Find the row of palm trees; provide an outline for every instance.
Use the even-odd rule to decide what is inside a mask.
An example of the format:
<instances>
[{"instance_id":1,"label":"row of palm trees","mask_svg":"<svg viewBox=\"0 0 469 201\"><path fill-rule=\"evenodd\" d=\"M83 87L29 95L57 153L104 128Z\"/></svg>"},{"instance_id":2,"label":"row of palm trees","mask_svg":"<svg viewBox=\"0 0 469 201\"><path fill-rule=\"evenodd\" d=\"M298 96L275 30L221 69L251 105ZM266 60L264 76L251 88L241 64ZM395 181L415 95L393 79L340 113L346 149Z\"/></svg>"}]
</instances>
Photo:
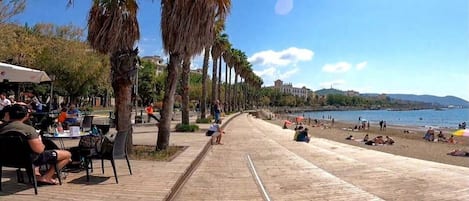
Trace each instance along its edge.
<instances>
[{"instance_id":1,"label":"row of palm trees","mask_svg":"<svg viewBox=\"0 0 469 201\"><path fill-rule=\"evenodd\" d=\"M231 0L210 0L198 1L176 0L161 0L161 26L164 52L169 55L169 63L167 67L167 74L163 104L156 145L158 150L164 150L169 146L170 129L174 103L174 97L181 69L182 69L183 101L183 123L189 123L188 112L188 78L191 58L205 50L204 59L203 95L201 102L203 118L205 118L206 82L209 53L211 53L213 59L212 84L212 93L211 98L212 102L221 97L221 70L222 58L225 62L225 74L230 77L225 76L225 88L227 88L224 98L229 111L242 109L254 95L254 88L259 88L262 84L262 80L253 73L246 56L242 51L232 48L226 34L221 34L224 29L224 23L231 7ZM115 113L117 122L116 129L131 136L131 95L132 81L137 72L138 60L138 49L134 48L140 36L137 18L138 5L136 0L93 0L88 19L88 40L92 48L102 53L109 55L111 64L111 80L114 91L116 103ZM234 71L234 84L231 83L232 68ZM127 144L133 144L130 136ZM73 0L68 1L73 4Z\"/></svg>"},{"instance_id":2,"label":"row of palm trees","mask_svg":"<svg viewBox=\"0 0 469 201\"><path fill-rule=\"evenodd\" d=\"M203 68L203 77L208 77L207 76L208 62L209 52L211 52L212 58L212 82L211 89L212 93L210 99L212 105L217 100L222 100L222 89L222 61L225 61L225 78L224 83L225 93L223 97L225 107L225 111L230 112L245 109L248 105L249 96L254 95L252 89L261 87L263 83L261 78L252 71L252 65L247 60L245 53L238 49L233 48L228 39L228 35L224 33L218 33L211 47L206 47L205 50ZM201 111L200 118L206 118L207 114L205 106L207 105L207 89L206 78L203 81L203 87L202 96L200 101L202 106ZM231 83L233 69L234 71L234 84ZM240 79L240 83L244 84L238 84L238 76ZM237 88L242 87L241 90Z\"/></svg>"}]
</instances>

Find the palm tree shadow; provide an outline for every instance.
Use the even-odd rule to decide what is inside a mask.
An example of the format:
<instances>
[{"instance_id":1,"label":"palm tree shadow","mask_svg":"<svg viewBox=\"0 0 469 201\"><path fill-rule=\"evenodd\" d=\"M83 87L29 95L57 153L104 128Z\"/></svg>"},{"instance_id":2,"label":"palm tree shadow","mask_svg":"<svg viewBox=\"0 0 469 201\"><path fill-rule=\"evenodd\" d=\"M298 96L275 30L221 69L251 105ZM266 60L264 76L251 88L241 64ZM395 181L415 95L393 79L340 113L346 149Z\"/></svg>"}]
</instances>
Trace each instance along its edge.
<instances>
[{"instance_id":1,"label":"palm tree shadow","mask_svg":"<svg viewBox=\"0 0 469 201\"><path fill-rule=\"evenodd\" d=\"M77 184L94 185L103 183L108 180L110 179L110 177L96 176L91 175L88 177L90 177L89 181L87 181L86 176L85 174L84 176L74 179L66 183Z\"/></svg>"}]
</instances>

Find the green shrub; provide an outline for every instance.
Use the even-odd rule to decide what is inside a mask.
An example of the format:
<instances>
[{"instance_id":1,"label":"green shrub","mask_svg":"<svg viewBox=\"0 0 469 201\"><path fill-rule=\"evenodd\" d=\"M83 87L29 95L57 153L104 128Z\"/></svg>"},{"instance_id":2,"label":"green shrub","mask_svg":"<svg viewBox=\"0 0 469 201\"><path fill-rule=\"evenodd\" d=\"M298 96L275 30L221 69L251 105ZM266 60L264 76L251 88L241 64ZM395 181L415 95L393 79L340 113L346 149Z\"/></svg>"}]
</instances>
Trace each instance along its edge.
<instances>
[{"instance_id":1,"label":"green shrub","mask_svg":"<svg viewBox=\"0 0 469 201\"><path fill-rule=\"evenodd\" d=\"M180 123L176 125L176 132L194 132L198 130L199 130L199 129L198 125L192 124L182 124Z\"/></svg>"},{"instance_id":2,"label":"green shrub","mask_svg":"<svg viewBox=\"0 0 469 201\"><path fill-rule=\"evenodd\" d=\"M198 118L197 120L196 118L196 123L211 123L212 122L212 118L201 118L203 119Z\"/></svg>"}]
</instances>

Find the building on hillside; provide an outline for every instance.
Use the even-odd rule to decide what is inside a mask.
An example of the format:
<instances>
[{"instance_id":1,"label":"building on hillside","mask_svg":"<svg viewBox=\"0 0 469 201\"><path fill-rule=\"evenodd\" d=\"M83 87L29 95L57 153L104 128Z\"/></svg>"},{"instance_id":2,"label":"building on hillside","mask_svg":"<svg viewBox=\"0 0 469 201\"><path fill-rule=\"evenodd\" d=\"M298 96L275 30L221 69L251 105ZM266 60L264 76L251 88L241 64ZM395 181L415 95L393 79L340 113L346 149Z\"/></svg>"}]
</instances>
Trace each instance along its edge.
<instances>
[{"instance_id":1,"label":"building on hillside","mask_svg":"<svg viewBox=\"0 0 469 201\"><path fill-rule=\"evenodd\" d=\"M345 92L345 95L348 96L358 96L361 94L358 92L353 90L349 90Z\"/></svg>"},{"instance_id":2,"label":"building on hillside","mask_svg":"<svg viewBox=\"0 0 469 201\"><path fill-rule=\"evenodd\" d=\"M154 56L145 56L140 59L144 60L149 61L155 64L156 65L156 69L155 71L156 75L160 74L161 73L166 69L167 65L164 60L161 56L156 55Z\"/></svg>"},{"instance_id":3,"label":"building on hillside","mask_svg":"<svg viewBox=\"0 0 469 201\"><path fill-rule=\"evenodd\" d=\"M291 94L295 96L297 96L302 97L306 99L311 92L311 90L303 86L302 88L293 87L292 83L288 83L284 84L283 81L278 79L274 82L274 86L273 88L277 89L284 93Z\"/></svg>"},{"instance_id":4,"label":"building on hillside","mask_svg":"<svg viewBox=\"0 0 469 201\"><path fill-rule=\"evenodd\" d=\"M200 68L196 68L198 69L191 69L190 72L192 73L199 74L203 74L203 70Z\"/></svg>"}]
</instances>

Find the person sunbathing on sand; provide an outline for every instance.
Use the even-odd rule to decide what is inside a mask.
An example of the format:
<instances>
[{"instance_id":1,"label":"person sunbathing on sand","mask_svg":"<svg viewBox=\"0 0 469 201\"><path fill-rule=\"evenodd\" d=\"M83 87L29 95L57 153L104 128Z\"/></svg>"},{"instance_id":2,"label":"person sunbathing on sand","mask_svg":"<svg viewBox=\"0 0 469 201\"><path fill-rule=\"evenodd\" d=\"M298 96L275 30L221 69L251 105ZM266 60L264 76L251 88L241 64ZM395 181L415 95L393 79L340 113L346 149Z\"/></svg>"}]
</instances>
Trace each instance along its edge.
<instances>
[{"instance_id":1,"label":"person sunbathing on sand","mask_svg":"<svg viewBox=\"0 0 469 201\"><path fill-rule=\"evenodd\" d=\"M354 137L351 135L346 138L344 139L349 140L354 140Z\"/></svg>"},{"instance_id":2,"label":"person sunbathing on sand","mask_svg":"<svg viewBox=\"0 0 469 201\"><path fill-rule=\"evenodd\" d=\"M447 153L447 155L456 156L462 156L469 157L469 152L463 150L457 149L455 150L454 150L451 152Z\"/></svg>"},{"instance_id":3,"label":"person sunbathing on sand","mask_svg":"<svg viewBox=\"0 0 469 201\"><path fill-rule=\"evenodd\" d=\"M442 131L439 131L439 133L437 137L438 137L438 141L447 142L447 140L445 136L444 136Z\"/></svg>"},{"instance_id":4,"label":"person sunbathing on sand","mask_svg":"<svg viewBox=\"0 0 469 201\"><path fill-rule=\"evenodd\" d=\"M392 145L396 142L391 138L388 136L386 136L385 144Z\"/></svg>"},{"instance_id":5,"label":"person sunbathing on sand","mask_svg":"<svg viewBox=\"0 0 469 201\"><path fill-rule=\"evenodd\" d=\"M367 133L363 139L363 142L365 142L369 141L369 136Z\"/></svg>"},{"instance_id":6,"label":"person sunbathing on sand","mask_svg":"<svg viewBox=\"0 0 469 201\"><path fill-rule=\"evenodd\" d=\"M454 141L454 138L452 134L449 139L447 141L448 143L455 144L457 143L455 139Z\"/></svg>"},{"instance_id":7,"label":"person sunbathing on sand","mask_svg":"<svg viewBox=\"0 0 469 201\"><path fill-rule=\"evenodd\" d=\"M367 145L374 145L372 146L380 145L384 145L385 143L384 139L383 141L383 136L378 136L373 139L366 142L364 143Z\"/></svg>"}]
</instances>

